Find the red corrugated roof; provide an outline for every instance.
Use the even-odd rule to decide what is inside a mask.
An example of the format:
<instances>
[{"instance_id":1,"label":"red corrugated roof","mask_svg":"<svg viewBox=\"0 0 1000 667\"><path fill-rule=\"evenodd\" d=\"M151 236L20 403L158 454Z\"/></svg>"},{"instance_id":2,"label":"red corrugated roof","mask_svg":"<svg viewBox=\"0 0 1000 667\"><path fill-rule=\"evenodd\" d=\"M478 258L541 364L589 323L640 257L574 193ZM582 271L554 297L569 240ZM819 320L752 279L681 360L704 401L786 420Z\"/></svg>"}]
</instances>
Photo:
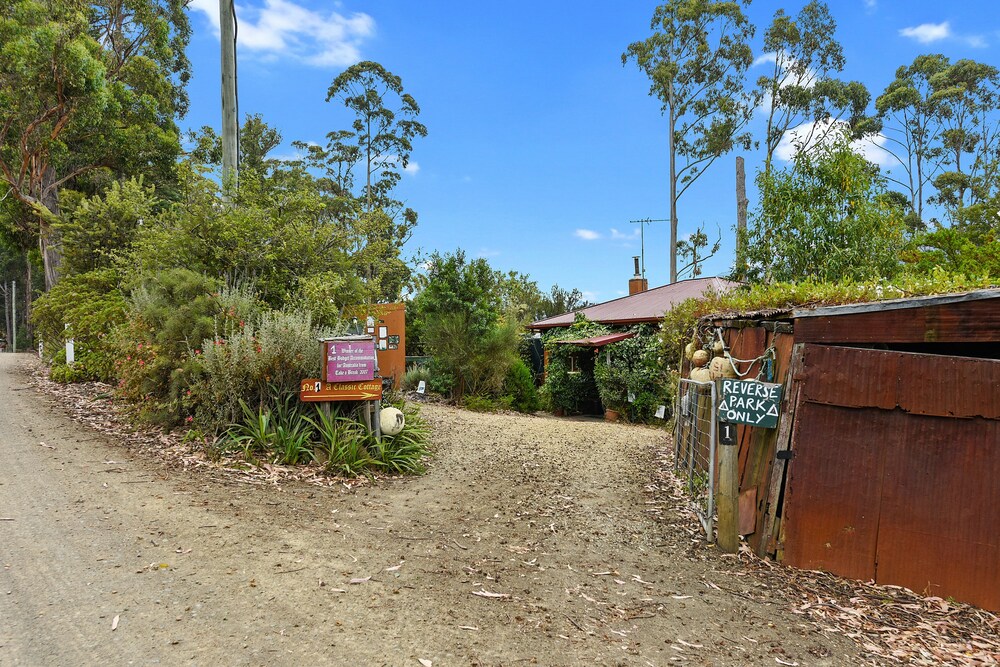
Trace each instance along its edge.
<instances>
[{"instance_id":1,"label":"red corrugated roof","mask_svg":"<svg viewBox=\"0 0 1000 667\"><path fill-rule=\"evenodd\" d=\"M623 332L621 333L610 334L582 339L563 341L555 341L560 344L569 344L588 347L599 347L635 336L635 332Z\"/></svg>"},{"instance_id":2,"label":"red corrugated roof","mask_svg":"<svg viewBox=\"0 0 1000 667\"><path fill-rule=\"evenodd\" d=\"M698 297L710 290L724 292L740 284L725 279L713 277L686 280L651 289L641 293L586 307L578 311L570 312L536 321L529 325L530 328L539 329L568 326L574 324L576 312L581 312L591 321L607 324L627 324L647 322L658 322L671 307L691 297Z\"/></svg>"}]
</instances>

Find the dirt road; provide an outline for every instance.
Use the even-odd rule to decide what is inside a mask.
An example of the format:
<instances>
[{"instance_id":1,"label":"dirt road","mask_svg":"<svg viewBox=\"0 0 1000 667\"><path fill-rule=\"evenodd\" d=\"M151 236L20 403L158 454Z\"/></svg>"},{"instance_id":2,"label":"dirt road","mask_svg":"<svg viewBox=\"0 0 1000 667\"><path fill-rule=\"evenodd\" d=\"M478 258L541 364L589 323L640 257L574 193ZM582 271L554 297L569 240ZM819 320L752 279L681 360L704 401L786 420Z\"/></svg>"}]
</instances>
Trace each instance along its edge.
<instances>
[{"instance_id":1,"label":"dirt road","mask_svg":"<svg viewBox=\"0 0 1000 667\"><path fill-rule=\"evenodd\" d=\"M662 430L540 417L477 414L426 405L423 412L433 428L436 457L428 475L352 490L301 485L257 486L169 468L68 419L60 407L27 385L28 359L4 353L0 361L0 665L196 664L201 665L664 665L858 665L856 646L837 634L823 635L788 611L782 594L741 573L737 562L700 547L660 500L646 492L655 451L666 443Z\"/></svg>"}]
</instances>

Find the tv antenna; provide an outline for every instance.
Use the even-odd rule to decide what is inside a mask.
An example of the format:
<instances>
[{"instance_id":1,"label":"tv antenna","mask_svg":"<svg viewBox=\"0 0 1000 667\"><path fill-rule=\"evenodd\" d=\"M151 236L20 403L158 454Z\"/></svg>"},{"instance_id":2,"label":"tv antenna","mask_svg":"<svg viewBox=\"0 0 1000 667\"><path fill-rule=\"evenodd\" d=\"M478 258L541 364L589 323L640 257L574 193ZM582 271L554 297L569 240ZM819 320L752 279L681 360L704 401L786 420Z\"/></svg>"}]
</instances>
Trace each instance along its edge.
<instances>
[{"instance_id":1,"label":"tv antenna","mask_svg":"<svg viewBox=\"0 0 1000 667\"><path fill-rule=\"evenodd\" d=\"M629 220L630 224L640 224L641 263L641 277L645 278L644 244L644 229L647 224L657 222L669 222L669 219L657 219L643 218L645 219L633 220Z\"/></svg>"}]
</instances>

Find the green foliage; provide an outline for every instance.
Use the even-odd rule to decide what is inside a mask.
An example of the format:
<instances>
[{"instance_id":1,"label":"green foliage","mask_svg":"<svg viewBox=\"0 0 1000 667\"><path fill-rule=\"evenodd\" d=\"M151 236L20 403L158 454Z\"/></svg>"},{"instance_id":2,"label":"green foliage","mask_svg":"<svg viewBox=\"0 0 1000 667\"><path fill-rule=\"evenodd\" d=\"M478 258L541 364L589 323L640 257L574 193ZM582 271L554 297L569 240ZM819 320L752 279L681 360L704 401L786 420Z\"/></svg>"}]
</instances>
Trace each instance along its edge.
<instances>
[{"instance_id":1,"label":"green foliage","mask_svg":"<svg viewBox=\"0 0 1000 667\"><path fill-rule=\"evenodd\" d=\"M317 410L315 420L307 418L314 427L318 439L317 448L321 458L326 460L325 466L327 470L342 475L354 477L365 473L367 469L375 465L375 460L371 455L366 446L367 435L360 423L352 419L335 415L328 416L321 410Z\"/></svg>"},{"instance_id":2,"label":"green foliage","mask_svg":"<svg viewBox=\"0 0 1000 667\"><path fill-rule=\"evenodd\" d=\"M131 409L134 416L140 420L168 426L178 424L191 413L187 392L198 370L197 356L202 341L213 337L216 316L220 311L218 281L187 269L173 269L153 274L132 293L128 322L116 330L114 343L115 348L119 395Z\"/></svg>"},{"instance_id":3,"label":"green foliage","mask_svg":"<svg viewBox=\"0 0 1000 667\"><path fill-rule=\"evenodd\" d=\"M847 281L823 283L811 279L796 283L751 284L722 293L708 292L701 298L688 299L674 306L664 317L660 331L659 361L664 372L669 372L679 364L684 346L694 337L700 319L709 316L721 317L760 312L778 313L789 312L795 308L860 303L938 294L946 294L993 287L997 285L995 279L970 277L948 273L938 267L925 274L910 273L901 275L892 281L885 280L861 283Z\"/></svg>"},{"instance_id":4,"label":"green foliage","mask_svg":"<svg viewBox=\"0 0 1000 667\"><path fill-rule=\"evenodd\" d=\"M514 317L504 317L500 286L505 278L482 259L468 261L460 249L453 255L432 254L430 267L421 289L408 310L408 334L412 323L423 343L424 351L434 357L431 366L431 386L436 392L449 394L456 400L468 394L496 397L500 392L509 368L516 361L520 335L519 321Z\"/></svg>"},{"instance_id":5,"label":"green foliage","mask_svg":"<svg viewBox=\"0 0 1000 667\"><path fill-rule=\"evenodd\" d=\"M672 405L674 378L662 369L659 359L659 341L651 327L643 326L636 329L637 336L610 344L601 350L596 359L594 375L601 401L605 408L610 408L635 421L651 422L659 405ZM629 393L633 394L635 400L631 403L627 402Z\"/></svg>"},{"instance_id":6,"label":"green foliage","mask_svg":"<svg viewBox=\"0 0 1000 667\"><path fill-rule=\"evenodd\" d=\"M290 181L282 188L269 189L252 183L241 186L239 207L221 206L216 184L182 163L178 168L183 198L139 229L129 261L121 267L136 282L157 271L178 268L253 282L263 301L273 308L279 308L299 295L303 280L311 276L350 274L347 232L340 226L327 223L322 216L323 202L308 180ZM333 298L340 305L358 296L357 282L343 280L327 287L321 298ZM305 300L314 297L312 293L302 295Z\"/></svg>"},{"instance_id":7,"label":"green foliage","mask_svg":"<svg viewBox=\"0 0 1000 667\"><path fill-rule=\"evenodd\" d=\"M9 0L0 15L0 109L4 109L5 121L0 126L0 178L18 200L31 207L36 215L22 219L23 228L41 240L48 288L59 278L59 248L52 225L59 213L57 190L64 182L109 171L132 174L147 173L156 178L168 179L180 147L174 114L184 112L187 102L183 88L188 76L188 64L184 52L190 32L183 0L155 0L147 2L126 3L98 0L85 6L69 1Z\"/></svg>"},{"instance_id":8,"label":"green foliage","mask_svg":"<svg viewBox=\"0 0 1000 667\"><path fill-rule=\"evenodd\" d=\"M420 474L426 470L424 460L429 453L428 445L430 430L426 422L422 419L416 406L407 406L403 409L405 421L402 431L394 436L383 436L381 444L375 442L371 449L375 457L384 469L390 472L400 474Z\"/></svg>"},{"instance_id":9,"label":"green foliage","mask_svg":"<svg viewBox=\"0 0 1000 667\"><path fill-rule=\"evenodd\" d=\"M609 333L609 328L589 321L579 314L574 324L566 329L554 329L545 334L543 338L548 357L545 382L542 388L543 402L554 411L562 411L568 414L590 413L599 409L600 399L594 378L595 348L564 344L559 341L575 340ZM571 363L575 365L571 371Z\"/></svg>"},{"instance_id":10,"label":"green foliage","mask_svg":"<svg viewBox=\"0 0 1000 667\"><path fill-rule=\"evenodd\" d=\"M765 153L764 172L770 172L774 154L787 132L796 128L809 127L809 136L800 137L807 146L822 141L831 130L839 127L839 121L847 122L855 137L877 130L877 125L865 114L871 96L861 82L844 82L833 76L843 70L846 63L841 45L835 38L836 24L826 3L813 0L805 5L794 18L787 15L783 9L778 9L764 36L763 52L774 56L768 73L758 79L758 95L769 118L764 139Z\"/></svg>"},{"instance_id":11,"label":"green foliage","mask_svg":"<svg viewBox=\"0 0 1000 667\"><path fill-rule=\"evenodd\" d=\"M841 280L864 281L894 277L900 270L898 258L904 242L903 212L886 197L885 181L876 168L851 149L847 138L842 136L836 143L827 142L807 151L798 151L791 169L758 174L758 185L763 197L747 231L745 276L736 276L755 282L785 282L812 279L822 282Z\"/></svg>"},{"instance_id":12,"label":"green foliage","mask_svg":"<svg viewBox=\"0 0 1000 667\"><path fill-rule=\"evenodd\" d=\"M118 287L118 279L113 271L107 269L72 276L60 282L33 304L32 321L36 334L42 341L47 360L52 360L55 355L61 355L65 363L65 340L73 337L76 360L73 369L53 367L52 378L62 382L89 380L110 381L114 375L114 353L112 332L126 320L127 302Z\"/></svg>"},{"instance_id":13,"label":"green foliage","mask_svg":"<svg viewBox=\"0 0 1000 667\"><path fill-rule=\"evenodd\" d=\"M83 273L100 269L110 268L125 257L134 239L138 227L145 220L151 220L158 203L153 187L145 185L143 179L139 177L120 182L114 181L105 193L76 201L74 197L64 197L63 221L55 226L61 232L64 249L64 268L67 274Z\"/></svg>"},{"instance_id":14,"label":"green foliage","mask_svg":"<svg viewBox=\"0 0 1000 667\"><path fill-rule=\"evenodd\" d=\"M532 413L540 409L540 403L532 372L523 360L518 359L510 368L504 382L503 392L504 397L509 398L511 408L521 413Z\"/></svg>"},{"instance_id":15,"label":"green foliage","mask_svg":"<svg viewBox=\"0 0 1000 667\"><path fill-rule=\"evenodd\" d=\"M284 395L297 394L301 379L318 376L321 369L321 348L317 341L328 333L312 326L310 315L299 311L269 311L256 315L251 313L238 320L232 316L233 309L228 308L217 318L215 335L203 340L196 352L198 377L190 386L189 400L194 410L195 421L203 428L216 431L235 421L240 412L240 402L247 401L252 405L270 407L278 405Z\"/></svg>"},{"instance_id":16,"label":"green foliage","mask_svg":"<svg viewBox=\"0 0 1000 667\"><path fill-rule=\"evenodd\" d=\"M421 381L425 381L425 387L429 387L431 379L431 370L425 366L411 365L406 371L402 379L401 386L405 391L416 391Z\"/></svg>"}]
</instances>

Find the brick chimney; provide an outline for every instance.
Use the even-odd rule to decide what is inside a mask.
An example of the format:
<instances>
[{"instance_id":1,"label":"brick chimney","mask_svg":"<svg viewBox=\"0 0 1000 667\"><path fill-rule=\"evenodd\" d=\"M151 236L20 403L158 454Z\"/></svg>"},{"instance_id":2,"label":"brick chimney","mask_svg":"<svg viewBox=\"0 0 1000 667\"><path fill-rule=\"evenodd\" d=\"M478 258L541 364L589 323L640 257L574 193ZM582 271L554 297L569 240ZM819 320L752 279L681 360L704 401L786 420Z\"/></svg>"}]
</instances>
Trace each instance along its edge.
<instances>
[{"instance_id":1,"label":"brick chimney","mask_svg":"<svg viewBox=\"0 0 1000 667\"><path fill-rule=\"evenodd\" d=\"M629 296L647 291L648 287L648 280L641 276L640 269L640 260L639 256L633 256L635 274L629 281Z\"/></svg>"}]
</instances>

